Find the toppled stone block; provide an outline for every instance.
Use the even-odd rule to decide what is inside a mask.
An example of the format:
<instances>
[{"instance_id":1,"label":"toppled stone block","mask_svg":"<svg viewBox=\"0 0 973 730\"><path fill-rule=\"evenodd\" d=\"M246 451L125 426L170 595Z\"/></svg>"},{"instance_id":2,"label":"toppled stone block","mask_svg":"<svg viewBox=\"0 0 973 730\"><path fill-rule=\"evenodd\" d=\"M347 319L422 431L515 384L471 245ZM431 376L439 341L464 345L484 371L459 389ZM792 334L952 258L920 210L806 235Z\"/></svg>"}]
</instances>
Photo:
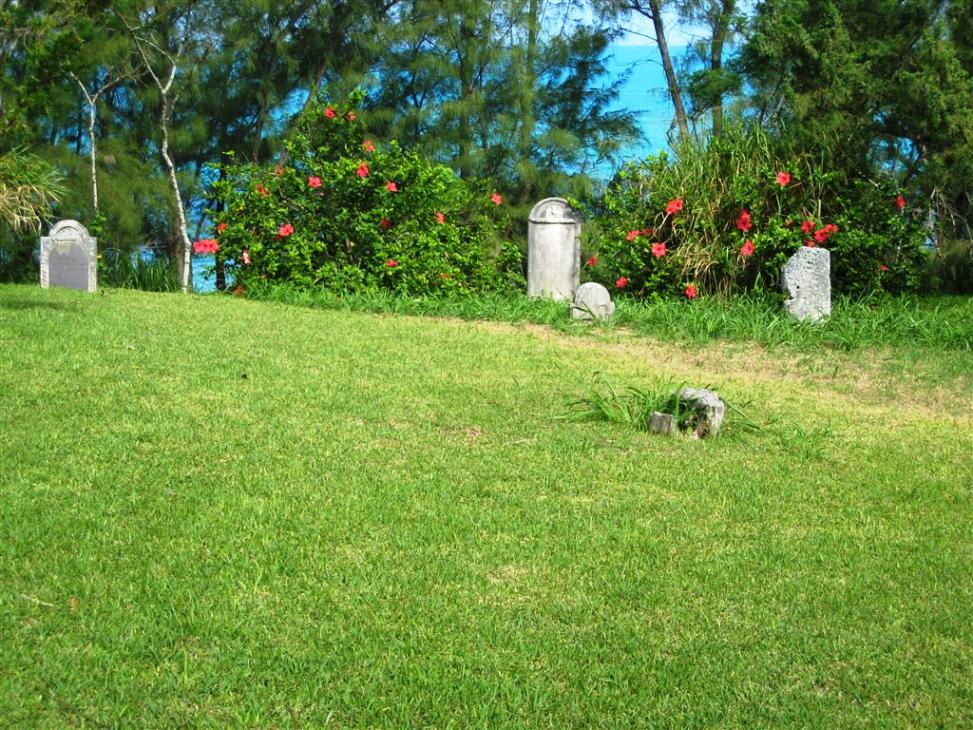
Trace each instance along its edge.
<instances>
[{"instance_id":1,"label":"toppled stone block","mask_svg":"<svg viewBox=\"0 0 973 730\"><path fill-rule=\"evenodd\" d=\"M608 291L603 285L593 282L589 282L580 286L575 293L571 311L572 318L590 320L605 321L613 314L615 307Z\"/></svg>"},{"instance_id":2,"label":"toppled stone block","mask_svg":"<svg viewBox=\"0 0 973 730\"><path fill-rule=\"evenodd\" d=\"M678 394L681 410L679 425L682 430L692 431L694 436L700 438L718 435L725 415L726 405L716 392L708 389L698 388L683 388Z\"/></svg>"},{"instance_id":3,"label":"toppled stone block","mask_svg":"<svg viewBox=\"0 0 973 730\"><path fill-rule=\"evenodd\" d=\"M830 253L827 249L804 246L788 259L782 271L782 288L791 297L783 305L794 316L801 320L819 321L831 314Z\"/></svg>"},{"instance_id":4,"label":"toppled stone block","mask_svg":"<svg viewBox=\"0 0 973 730\"><path fill-rule=\"evenodd\" d=\"M649 428L651 432L667 435L675 435L678 431L678 425L673 415L659 412L653 412L650 417L649 424Z\"/></svg>"}]
</instances>

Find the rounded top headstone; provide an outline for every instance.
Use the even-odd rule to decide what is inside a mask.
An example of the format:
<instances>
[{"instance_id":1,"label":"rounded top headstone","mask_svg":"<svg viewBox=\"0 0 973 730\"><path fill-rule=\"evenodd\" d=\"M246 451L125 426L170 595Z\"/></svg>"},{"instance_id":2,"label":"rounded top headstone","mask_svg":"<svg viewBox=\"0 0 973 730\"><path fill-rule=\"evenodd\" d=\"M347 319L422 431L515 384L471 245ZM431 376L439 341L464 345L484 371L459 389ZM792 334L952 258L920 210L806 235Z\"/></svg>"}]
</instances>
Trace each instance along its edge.
<instances>
[{"instance_id":1,"label":"rounded top headstone","mask_svg":"<svg viewBox=\"0 0 973 730\"><path fill-rule=\"evenodd\" d=\"M579 287L576 291L574 297L574 304L582 306L605 306L611 302L611 297L609 292L602 284L595 282L587 282Z\"/></svg>"},{"instance_id":2,"label":"rounded top headstone","mask_svg":"<svg viewBox=\"0 0 973 730\"><path fill-rule=\"evenodd\" d=\"M68 219L60 221L51 228L48 237L52 239L62 240L77 239L86 239L90 237L89 233L82 224L77 221Z\"/></svg>"},{"instance_id":3,"label":"rounded top headstone","mask_svg":"<svg viewBox=\"0 0 973 730\"><path fill-rule=\"evenodd\" d=\"M565 199L557 197L542 199L531 209L528 220L532 223L577 224L581 222L579 214L575 211Z\"/></svg>"}]
</instances>

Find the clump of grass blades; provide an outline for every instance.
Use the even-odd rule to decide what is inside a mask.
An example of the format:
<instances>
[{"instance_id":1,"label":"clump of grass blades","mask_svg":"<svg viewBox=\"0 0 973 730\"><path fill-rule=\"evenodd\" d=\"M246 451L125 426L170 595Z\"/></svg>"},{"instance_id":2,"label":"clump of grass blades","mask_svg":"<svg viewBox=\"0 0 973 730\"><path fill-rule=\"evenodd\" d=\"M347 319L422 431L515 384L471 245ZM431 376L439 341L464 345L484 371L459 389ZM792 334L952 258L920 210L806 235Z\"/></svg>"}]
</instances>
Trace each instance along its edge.
<instances>
[{"instance_id":1,"label":"clump of grass blades","mask_svg":"<svg viewBox=\"0 0 973 730\"><path fill-rule=\"evenodd\" d=\"M569 403L569 416L582 420L605 421L626 424L642 431L649 431L651 415L656 412L672 415L676 421L680 430L685 432L694 430L698 424L701 414L679 397L686 384L667 379L647 388L628 386L619 390L603 373L599 373L587 396ZM748 431L761 430L761 426L751 419L744 411L744 407L730 402L721 397L729 413L733 414L739 428Z\"/></svg>"},{"instance_id":2,"label":"clump of grass blades","mask_svg":"<svg viewBox=\"0 0 973 730\"><path fill-rule=\"evenodd\" d=\"M179 282L168 260L162 257L147 261L140 255L134 255L114 249L106 249L103 253L103 269L101 273L102 282L108 286L159 292L173 292L179 290Z\"/></svg>"}]
</instances>

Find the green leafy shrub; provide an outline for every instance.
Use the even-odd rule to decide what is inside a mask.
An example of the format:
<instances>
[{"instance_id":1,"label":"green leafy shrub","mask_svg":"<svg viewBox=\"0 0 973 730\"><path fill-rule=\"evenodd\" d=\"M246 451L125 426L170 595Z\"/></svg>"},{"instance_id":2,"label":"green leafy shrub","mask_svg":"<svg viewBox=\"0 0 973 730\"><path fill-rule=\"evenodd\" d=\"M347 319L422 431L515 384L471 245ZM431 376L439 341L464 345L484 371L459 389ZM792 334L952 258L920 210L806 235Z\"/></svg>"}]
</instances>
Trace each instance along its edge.
<instances>
[{"instance_id":1,"label":"green leafy shrub","mask_svg":"<svg viewBox=\"0 0 973 730\"><path fill-rule=\"evenodd\" d=\"M841 175L820 169L811 158L786 159L761 130L730 126L721 136L681 145L672 156L662 153L624 167L599 201L592 203L596 223L584 242L587 277L640 296L672 294L694 297L698 294L728 294L746 290L777 290L782 264L802 245L824 246L832 251L832 281L836 292L860 293L881 289L896 292L917 290L923 268L925 229L890 181L875 182L844 179Z\"/></svg>"},{"instance_id":2,"label":"green leafy shrub","mask_svg":"<svg viewBox=\"0 0 973 730\"><path fill-rule=\"evenodd\" d=\"M230 165L221 172L221 181L215 184L218 255L232 265L235 279L244 289L253 280L286 282L304 288L323 287L342 292L388 289L410 294L497 290L522 281L520 250L499 235L505 227L502 199L487 186L460 181L447 167L433 164L393 143L379 144L370 140L358 115L357 97L342 106L314 102L302 116L287 147L287 162L269 170L250 165ZM212 240L200 248L212 250Z\"/></svg>"}]
</instances>

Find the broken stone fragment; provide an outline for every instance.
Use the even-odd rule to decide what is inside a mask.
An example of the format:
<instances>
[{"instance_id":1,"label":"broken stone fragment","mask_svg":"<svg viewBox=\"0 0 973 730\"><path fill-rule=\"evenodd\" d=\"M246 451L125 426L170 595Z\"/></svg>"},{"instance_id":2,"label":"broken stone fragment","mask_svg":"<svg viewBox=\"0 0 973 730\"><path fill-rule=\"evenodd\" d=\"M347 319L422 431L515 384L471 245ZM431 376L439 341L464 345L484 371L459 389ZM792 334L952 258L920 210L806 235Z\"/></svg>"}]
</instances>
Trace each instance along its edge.
<instances>
[{"instance_id":1,"label":"broken stone fragment","mask_svg":"<svg viewBox=\"0 0 973 730\"><path fill-rule=\"evenodd\" d=\"M675 435L678 431L678 425L673 415L659 412L653 412L650 417L649 424L650 431L654 433L658 433L666 435Z\"/></svg>"},{"instance_id":2,"label":"broken stone fragment","mask_svg":"<svg viewBox=\"0 0 973 730\"><path fill-rule=\"evenodd\" d=\"M701 438L718 435L725 415L725 404L716 392L708 389L698 388L684 388L678 394L681 410L679 426L682 430L691 430L695 436Z\"/></svg>"}]
</instances>

